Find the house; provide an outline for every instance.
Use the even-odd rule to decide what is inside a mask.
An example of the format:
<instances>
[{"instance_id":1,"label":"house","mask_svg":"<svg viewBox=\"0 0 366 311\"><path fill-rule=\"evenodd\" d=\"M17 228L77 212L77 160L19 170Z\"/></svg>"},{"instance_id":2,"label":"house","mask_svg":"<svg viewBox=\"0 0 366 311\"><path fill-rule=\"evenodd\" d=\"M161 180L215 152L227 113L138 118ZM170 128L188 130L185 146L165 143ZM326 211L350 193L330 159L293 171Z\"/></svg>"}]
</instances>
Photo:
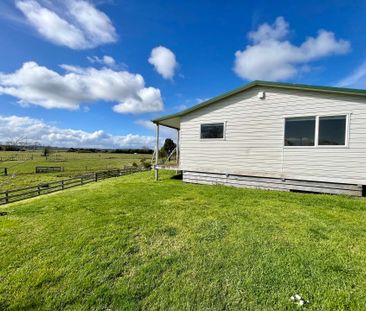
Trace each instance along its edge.
<instances>
[{"instance_id":1,"label":"house","mask_svg":"<svg viewBox=\"0 0 366 311\"><path fill-rule=\"evenodd\" d=\"M249 188L257 188L290 191L303 191L361 196L366 185L366 90L259 81L255 81L178 113L152 120L157 126L157 149L159 140L159 125L177 129L179 140L179 161L177 169L183 171L183 182L205 184L219 184ZM167 168L156 161L156 178L160 169Z\"/></svg>"}]
</instances>

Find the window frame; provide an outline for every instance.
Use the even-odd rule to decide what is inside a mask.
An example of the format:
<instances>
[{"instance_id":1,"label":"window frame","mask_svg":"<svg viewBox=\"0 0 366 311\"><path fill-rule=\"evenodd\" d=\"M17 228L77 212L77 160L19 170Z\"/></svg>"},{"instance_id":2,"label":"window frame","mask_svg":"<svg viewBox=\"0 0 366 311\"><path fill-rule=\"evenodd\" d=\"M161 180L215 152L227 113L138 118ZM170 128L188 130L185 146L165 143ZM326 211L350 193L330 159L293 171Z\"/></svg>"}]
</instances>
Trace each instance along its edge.
<instances>
[{"instance_id":1,"label":"window frame","mask_svg":"<svg viewBox=\"0 0 366 311\"><path fill-rule=\"evenodd\" d=\"M226 133L227 121L222 121L220 122L216 122L204 123L200 123L199 130L199 139L202 141L221 141L226 140ZM223 137L221 138L202 138L202 125L219 125L217 124L223 125Z\"/></svg>"},{"instance_id":2,"label":"window frame","mask_svg":"<svg viewBox=\"0 0 366 311\"><path fill-rule=\"evenodd\" d=\"M327 114L315 114L307 115L309 114L299 115L294 115L284 116L283 123L283 130L282 145L284 149L322 149L335 149L339 148L340 149L349 148L349 134L351 113L336 113L332 114L331 113ZM304 118L309 117L315 117L315 129L314 146L285 146L285 139L286 119L296 118L300 118L302 117ZM346 116L345 137L345 145L319 145L319 126L320 118L325 117L337 117L340 116Z\"/></svg>"},{"instance_id":3,"label":"window frame","mask_svg":"<svg viewBox=\"0 0 366 311\"><path fill-rule=\"evenodd\" d=\"M329 114L325 115L321 115L317 116L317 139L316 144L318 148L348 148L349 144L349 124L350 114ZM340 116L345 116L346 120L345 131L345 144L343 145L319 145L319 132L320 118L325 117L342 117Z\"/></svg>"},{"instance_id":4,"label":"window frame","mask_svg":"<svg viewBox=\"0 0 366 311\"><path fill-rule=\"evenodd\" d=\"M313 148L316 146L317 132L317 117L314 115L302 115L300 116L289 116L284 118L283 133L283 147L288 148ZM297 118L314 118L315 120L314 139L314 145L299 145L295 146L285 145L286 133L286 120L289 119L295 119Z\"/></svg>"}]
</instances>

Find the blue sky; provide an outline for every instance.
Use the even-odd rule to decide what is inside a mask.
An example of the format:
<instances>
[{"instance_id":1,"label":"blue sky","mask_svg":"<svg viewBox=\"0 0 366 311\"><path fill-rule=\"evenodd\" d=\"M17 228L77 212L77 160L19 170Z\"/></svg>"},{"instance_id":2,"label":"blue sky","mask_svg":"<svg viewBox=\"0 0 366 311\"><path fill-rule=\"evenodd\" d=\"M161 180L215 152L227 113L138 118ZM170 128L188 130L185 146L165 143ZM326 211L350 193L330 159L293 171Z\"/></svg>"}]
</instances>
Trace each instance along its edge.
<instances>
[{"instance_id":1,"label":"blue sky","mask_svg":"<svg viewBox=\"0 0 366 311\"><path fill-rule=\"evenodd\" d=\"M256 79L363 88L366 87L366 36L362 35L366 25L366 1L289 1L121 1L117 0L101 1L68 0L64 1L32 0L5 0L0 3L0 37L2 42L0 52L0 142L21 137L47 144L71 146L112 147L135 147L154 144L154 133L148 121L155 117L177 111ZM171 133L164 131L165 137Z\"/></svg>"}]
</instances>

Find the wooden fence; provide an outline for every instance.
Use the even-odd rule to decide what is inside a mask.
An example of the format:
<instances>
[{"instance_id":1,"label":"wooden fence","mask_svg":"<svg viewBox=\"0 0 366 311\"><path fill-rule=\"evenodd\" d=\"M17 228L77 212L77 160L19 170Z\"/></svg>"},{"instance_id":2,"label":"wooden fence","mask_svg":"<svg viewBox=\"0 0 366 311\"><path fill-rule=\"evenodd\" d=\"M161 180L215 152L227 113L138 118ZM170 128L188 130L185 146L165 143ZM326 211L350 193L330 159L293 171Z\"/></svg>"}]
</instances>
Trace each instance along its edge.
<instances>
[{"instance_id":1,"label":"wooden fence","mask_svg":"<svg viewBox=\"0 0 366 311\"><path fill-rule=\"evenodd\" d=\"M64 170L65 169L61 166L36 166L35 171L35 173L42 173L59 172L63 172Z\"/></svg>"},{"instance_id":2,"label":"wooden fence","mask_svg":"<svg viewBox=\"0 0 366 311\"><path fill-rule=\"evenodd\" d=\"M7 176L8 174L8 169L6 168L4 168L0 170L0 176Z\"/></svg>"},{"instance_id":3,"label":"wooden fence","mask_svg":"<svg viewBox=\"0 0 366 311\"><path fill-rule=\"evenodd\" d=\"M24 188L14 189L2 192L0 192L0 205L6 204L30 198L46 194L71 188L77 186L84 185L89 183L94 182L108 178L120 176L150 170L149 168L143 168L130 167L119 170L102 171L91 173L84 175L61 180L41 183L35 186L29 186Z\"/></svg>"},{"instance_id":4,"label":"wooden fence","mask_svg":"<svg viewBox=\"0 0 366 311\"><path fill-rule=\"evenodd\" d=\"M34 159L33 155L13 155L11 156L0 156L0 162L18 161L30 161Z\"/></svg>"}]
</instances>

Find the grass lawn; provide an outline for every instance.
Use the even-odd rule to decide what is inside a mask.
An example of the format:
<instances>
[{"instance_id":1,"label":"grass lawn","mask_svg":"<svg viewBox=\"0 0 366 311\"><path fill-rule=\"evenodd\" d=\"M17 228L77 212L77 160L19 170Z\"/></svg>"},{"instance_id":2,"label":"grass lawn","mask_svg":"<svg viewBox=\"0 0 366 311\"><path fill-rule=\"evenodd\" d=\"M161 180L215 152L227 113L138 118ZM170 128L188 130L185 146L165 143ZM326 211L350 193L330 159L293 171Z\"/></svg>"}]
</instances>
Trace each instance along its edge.
<instances>
[{"instance_id":1,"label":"grass lawn","mask_svg":"<svg viewBox=\"0 0 366 311\"><path fill-rule=\"evenodd\" d=\"M289 299L291 295L298 293L311 302L305 309L312 310L366 310L366 199L337 196L290 193L240 189L220 186L189 185L173 179L169 173L163 173L161 182L153 182L153 172L149 172L111 179L51 195L0 207L7 215L0 217L0 309L8 309L139 310L274 310L299 309Z\"/></svg>"}]
</instances>

